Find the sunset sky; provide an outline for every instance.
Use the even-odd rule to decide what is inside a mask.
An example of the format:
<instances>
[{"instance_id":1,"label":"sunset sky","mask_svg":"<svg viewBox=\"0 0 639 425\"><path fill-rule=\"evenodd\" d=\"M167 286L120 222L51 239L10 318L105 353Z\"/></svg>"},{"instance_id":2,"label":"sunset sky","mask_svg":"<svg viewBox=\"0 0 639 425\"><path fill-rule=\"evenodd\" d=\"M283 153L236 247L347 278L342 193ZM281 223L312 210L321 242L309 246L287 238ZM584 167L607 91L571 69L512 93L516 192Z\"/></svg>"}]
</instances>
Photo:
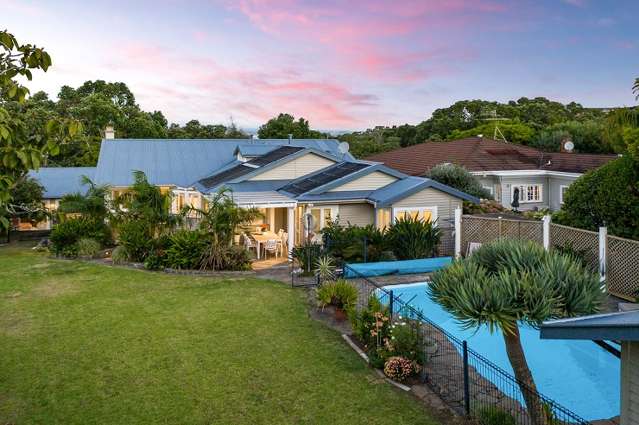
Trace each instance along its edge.
<instances>
[{"instance_id":1,"label":"sunset sky","mask_svg":"<svg viewBox=\"0 0 639 425\"><path fill-rule=\"evenodd\" d=\"M36 1L0 0L0 26L15 34L19 41L47 47L55 64L46 74L37 73L29 87L34 91L42 89L54 97L62 84L76 86L89 79L123 81L132 89L143 110L162 110L171 123L197 119L206 123L228 123L231 116L240 127L254 128L281 111L306 117L316 129L362 129L376 125L419 123L434 110L459 100L476 98L503 101L525 97L545 96L562 102L577 101L586 106L619 106L636 104L630 86L639 73L639 1L567 0L493 0L401 1L362 0L342 1L279 0L197 1L158 0L150 1Z\"/></svg>"}]
</instances>

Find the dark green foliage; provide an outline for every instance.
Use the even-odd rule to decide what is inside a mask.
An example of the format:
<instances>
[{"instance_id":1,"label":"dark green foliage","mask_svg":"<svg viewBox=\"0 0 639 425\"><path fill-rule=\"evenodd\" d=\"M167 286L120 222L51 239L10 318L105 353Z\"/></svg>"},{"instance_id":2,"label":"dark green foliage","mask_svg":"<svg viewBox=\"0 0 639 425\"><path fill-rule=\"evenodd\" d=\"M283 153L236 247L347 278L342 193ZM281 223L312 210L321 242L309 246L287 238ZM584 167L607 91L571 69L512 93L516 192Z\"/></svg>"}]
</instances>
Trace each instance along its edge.
<instances>
[{"instance_id":1,"label":"dark green foliage","mask_svg":"<svg viewBox=\"0 0 639 425\"><path fill-rule=\"evenodd\" d=\"M553 152L558 152L561 146L561 142L566 139L570 139L574 144L576 152L585 153L608 153L612 152L612 147L603 139L604 125L603 120L592 120L590 121L568 121L554 124L541 130L537 136L529 144L534 147L544 151Z\"/></svg>"},{"instance_id":2,"label":"dark green foliage","mask_svg":"<svg viewBox=\"0 0 639 425\"><path fill-rule=\"evenodd\" d=\"M143 262L152 250L154 245L154 241L152 235L149 234L148 227L143 221L128 221L118 225L118 236L119 244L125 247L130 260L136 262Z\"/></svg>"},{"instance_id":3,"label":"dark green foliage","mask_svg":"<svg viewBox=\"0 0 639 425\"><path fill-rule=\"evenodd\" d=\"M554 215L553 219L558 223L590 230L596 230L601 226L607 226L610 234L639 240L639 163L628 157L624 157L615 160L597 169L585 174L574 182L565 193L564 202L560 211Z\"/></svg>"},{"instance_id":4,"label":"dark green foliage","mask_svg":"<svg viewBox=\"0 0 639 425\"><path fill-rule=\"evenodd\" d=\"M481 425L517 425L517 421L512 414L496 406L484 406L477 409L475 415L478 419Z\"/></svg>"},{"instance_id":5,"label":"dark green foliage","mask_svg":"<svg viewBox=\"0 0 639 425\"><path fill-rule=\"evenodd\" d=\"M149 270L160 270L169 267L167 263L167 251L172 242L171 235L167 234L163 234L153 240L151 246L150 250L144 260L144 267Z\"/></svg>"},{"instance_id":6,"label":"dark green foliage","mask_svg":"<svg viewBox=\"0 0 639 425\"><path fill-rule=\"evenodd\" d=\"M312 275L317 261L322 254L322 249L321 245L309 242L305 242L304 244L293 247L292 252L292 256L302 270L303 274L308 275Z\"/></svg>"},{"instance_id":7,"label":"dark green foliage","mask_svg":"<svg viewBox=\"0 0 639 425\"><path fill-rule=\"evenodd\" d=\"M110 190L109 186L103 185L96 185L91 179L86 176L81 176L81 184L88 187L84 194L79 192L65 195L61 200L57 212L63 214L79 214L88 219L96 221L104 221L110 214L109 203L107 200Z\"/></svg>"},{"instance_id":8,"label":"dark green foliage","mask_svg":"<svg viewBox=\"0 0 639 425\"><path fill-rule=\"evenodd\" d=\"M336 221L328 224L322 231L322 235L324 243L324 247L328 255L334 257L338 263L354 263L366 261L368 262L381 261L389 257L387 251L391 250L387 240L383 231L378 229L374 225L360 226L349 225L343 226Z\"/></svg>"},{"instance_id":9,"label":"dark green foliage","mask_svg":"<svg viewBox=\"0 0 639 425\"><path fill-rule=\"evenodd\" d=\"M25 175L18 180L11 191L11 200L7 207L9 216L17 218L24 222L29 222L36 223L45 219L49 214L44 209L42 201L42 197L44 190L43 186L35 179Z\"/></svg>"},{"instance_id":10,"label":"dark green foliage","mask_svg":"<svg viewBox=\"0 0 639 425\"><path fill-rule=\"evenodd\" d=\"M492 199L492 196L488 190L482 187L478 179L467 171L464 167L454 164L441 164L431 168L427 176L428 177L438 182L449 186L464 192L470 195L483 199Z\"/></svg>"},{"instance_id":11,"label":"dark green foliage","mask_svg":"<svg viewBox=\"0 0 639 425\"><path fill-rule=\"evenodd\" d=\"M357 288L343 278L338 280L325 283L317 290L317 298L321 307L329 305L348 311L350 311L356 304L358 296Z\"/></svg>"},{"instance_id":12,"label":"dark green foliage","mask_svg":"<svg viewBox=\"0 0 639 425\"><path fill-rule=\"evenodd\" d=\"M381 341L388 337L390 326L389 320L383 322L380 326L375 326L379 316L389 317L388 307L380 302L376 295L370 295L368 302L367 307L359 311L355 311L351 312L350 317L354 335L362 342L367 349L371 347L376 347L376 342L378 339Z\"/></svg>"},{"instance_id":13,"label":"dark green foliage","mask_svg":"<svg viewBox=\"0 0 639 425\"><path fill-rule=\"evenodd\" d=\"M471 137L475 137L479 135L489 138L494 138L500 141L504 139L510 143L521 144L530 144L534 137L535 133L534 129L524 124L515 121L495 122L494 121L466 130L455 130L450 133L446 139L453 140Z\"/></svg>"},{"instance_id":14,"label":"dark green foliage","mask_svg":"<svg viewBox=\"0 0 639 425\"><path fill-rule=\"evenodd\" d=\"M397 220L389 227L386 236L389 245L398 259L403 260L426 258L434 256L441 237L441 231L432 221L428 221L418 218L404 217Z\"/></svg>"},{"instance_id":15,"label":"dark green foliage","mask_svg":"<svg viewBox=\"0 0 639 425\"><path fill-rule=\"evenodd\" d=\"M89 238L81 238L76 242L77 248L77 255L84 258L92 258L96 257L101 248L100 243L93 239Z\"/></svg>"},{"instance_id":16,"label":"dark green foliage","mask_svg":"<svg viewBox=\"0 0 639 425\"><path fill-rule=\"evenodd\" d=\"M223 260L222 265L220 270L237 271L246 271L251 270L251 256L247 250L240 246L230 246L223 250Z\"/></svg>"},{"instance_id":17,"label":"dark green foliage","mask_svg":"<svg viewBox=\"0 0 639 425\"><path fill-rule=\"evenodd\" d=\"M202 256L207 244L203 234L197 231L184 230L180 230L170 236L170 243L166 253L166 263L168 267L176 269L194 269L199 268Z\"/></svg>"},{"instance_id":18,"label":"dark green foliage","mask_svg":"<svg viewBox=\"0 0 639 425\"><path fill-rule=\"evenodd\" d=\"M294 138L298 139L321 138L325 135L320 132L310 129L308 121L301 117L296 121L294 116L285 113L281 113L276 117L271 119L259 128L258 135L261 139L267 139L271 138L280 139L285 139L289 137L289 133Z\"/></svg>"},{"instance_id":19,"label":"dark green foliage","mask_svg":"<svg viewBox=\"0 0 639 425\"><path fill-rule=\"evenodd\" d=\"M55 226L52 231L50 237L53 252L57 255L65 255L65 249L67 253L77 254L77 242L83 238L89 238L95 240L102 246L108 246L112 243L111 232L107 225L103 222L90 220L85 218L78 218L63 221Z\"/></svg>"}]
</instances>

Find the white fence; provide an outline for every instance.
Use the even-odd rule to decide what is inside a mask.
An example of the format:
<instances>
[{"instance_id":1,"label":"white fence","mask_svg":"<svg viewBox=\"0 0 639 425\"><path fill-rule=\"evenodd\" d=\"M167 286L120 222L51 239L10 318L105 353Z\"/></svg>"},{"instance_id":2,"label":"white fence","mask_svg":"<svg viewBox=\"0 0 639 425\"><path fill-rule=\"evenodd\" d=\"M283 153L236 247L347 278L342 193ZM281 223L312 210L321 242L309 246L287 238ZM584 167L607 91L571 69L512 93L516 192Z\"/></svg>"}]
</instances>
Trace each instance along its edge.
<instances>
[{"instance_id":1,"label":"white fence","mask_svg":"<svg viewBox=\"0 0 639 425\"><path fill-rule=\"evenodd\" d=\"M634 301L639 295L639 241L631 240L608 235L605 227L600 228L599 232L595 232L551 223L550 217L546 216L542 221L509 219L462 215L460 209L455 212L455 256L467 255L471 244L484 244L500 238L531 240L541 244L547 249L557 249L571 252L579 256L589 268L599 273L602 283L604 282L609 293L622 298Z\"/></svg>"}]
</instances>

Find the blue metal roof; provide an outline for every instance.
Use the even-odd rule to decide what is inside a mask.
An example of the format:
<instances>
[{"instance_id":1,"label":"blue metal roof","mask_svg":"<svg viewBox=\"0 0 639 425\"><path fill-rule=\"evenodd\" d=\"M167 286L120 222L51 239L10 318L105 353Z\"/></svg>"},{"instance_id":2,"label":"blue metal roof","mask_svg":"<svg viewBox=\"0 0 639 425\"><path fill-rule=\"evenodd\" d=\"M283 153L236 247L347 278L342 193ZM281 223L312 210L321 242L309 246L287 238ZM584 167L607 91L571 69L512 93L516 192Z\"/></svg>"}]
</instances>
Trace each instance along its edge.
<instances>
[{"instance_id":1,"label":"blue metal roof","mask_svg":"<svg viewBox=\"0 0 639 425\"><path fill-rule=\"evenodd\" d=\"M575 318L564 319L544 322L541 327L541 333L540 335L542 339L575 339L600 340L639 341L639 310L622 312L592 315Z\"/></svg>"},{"instance_id":2,"label":"blue metal roof","mask_svg":"<svg viewBox=\"0 0 639 425\"><path fill-rule=\"evenodd\" d=\"M234 159L236 148L240 145L271 146L275 147L288 145L309 148L347 159L352 159L351 154L341 155L337 148L340 141L333 139L294 139L289 143L289 139L187 139L183 140L163 139L113 139L102 141L95 179L96 183L117 186L127 186L133 183L132 173L137 170L144 171L151 183L158 185L174 185L188 187L203 176L210 175Z\"/></svg>"},{"instance_id":3,"label":"blue metal roof","mask_svg":"<svg viewBox=\"0 0 639 425\"><path fill-rule=\"evenodd\" d=\"M356 190L352 191L347 191L327 192L319 194L313 194L309 193L300 195L296 198L298 201L309 202L336 201L359 200L369 200L370 195L375 191L365 190Z\"/></svg>"},{"instance_id":4,"label":"blue metal roof","mask_svg":"<svg viewBox=\"0 0 639 425\"><path fill-rule=\"evenodd\" d=\"M43 196L46 199L57 199L61 198L66 194L78 192L85 192L87 188L81 185L81 177L85 175L93 180L96 168L94 167L42 167L36 171L30 170L28 175L38 180L45 189Z\"/></svg>"}]
</instances>

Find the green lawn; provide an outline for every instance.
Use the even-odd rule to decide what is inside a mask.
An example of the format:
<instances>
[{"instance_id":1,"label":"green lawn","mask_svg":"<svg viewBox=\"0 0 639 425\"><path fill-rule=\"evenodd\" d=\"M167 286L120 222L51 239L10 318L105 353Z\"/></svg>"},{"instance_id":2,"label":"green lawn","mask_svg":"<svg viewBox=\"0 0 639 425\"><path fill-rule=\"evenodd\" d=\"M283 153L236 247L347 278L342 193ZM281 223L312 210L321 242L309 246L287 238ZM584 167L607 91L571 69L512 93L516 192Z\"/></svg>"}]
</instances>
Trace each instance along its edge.
<instances>
[{"instance_id":1,"label":"green lawn","mask_svg":"<svg viewBox=\"0 0 639 425\"><path fill-rule=\"evenodd\" d=\"M275 282L242 278L225 280L168 275L52 259L25 249L0 248L0 424L118 424L301 423L334 424L434 424L418 401L380 381L335 332L308 318L303 292Z\"/></svg>"}]
</instances>

